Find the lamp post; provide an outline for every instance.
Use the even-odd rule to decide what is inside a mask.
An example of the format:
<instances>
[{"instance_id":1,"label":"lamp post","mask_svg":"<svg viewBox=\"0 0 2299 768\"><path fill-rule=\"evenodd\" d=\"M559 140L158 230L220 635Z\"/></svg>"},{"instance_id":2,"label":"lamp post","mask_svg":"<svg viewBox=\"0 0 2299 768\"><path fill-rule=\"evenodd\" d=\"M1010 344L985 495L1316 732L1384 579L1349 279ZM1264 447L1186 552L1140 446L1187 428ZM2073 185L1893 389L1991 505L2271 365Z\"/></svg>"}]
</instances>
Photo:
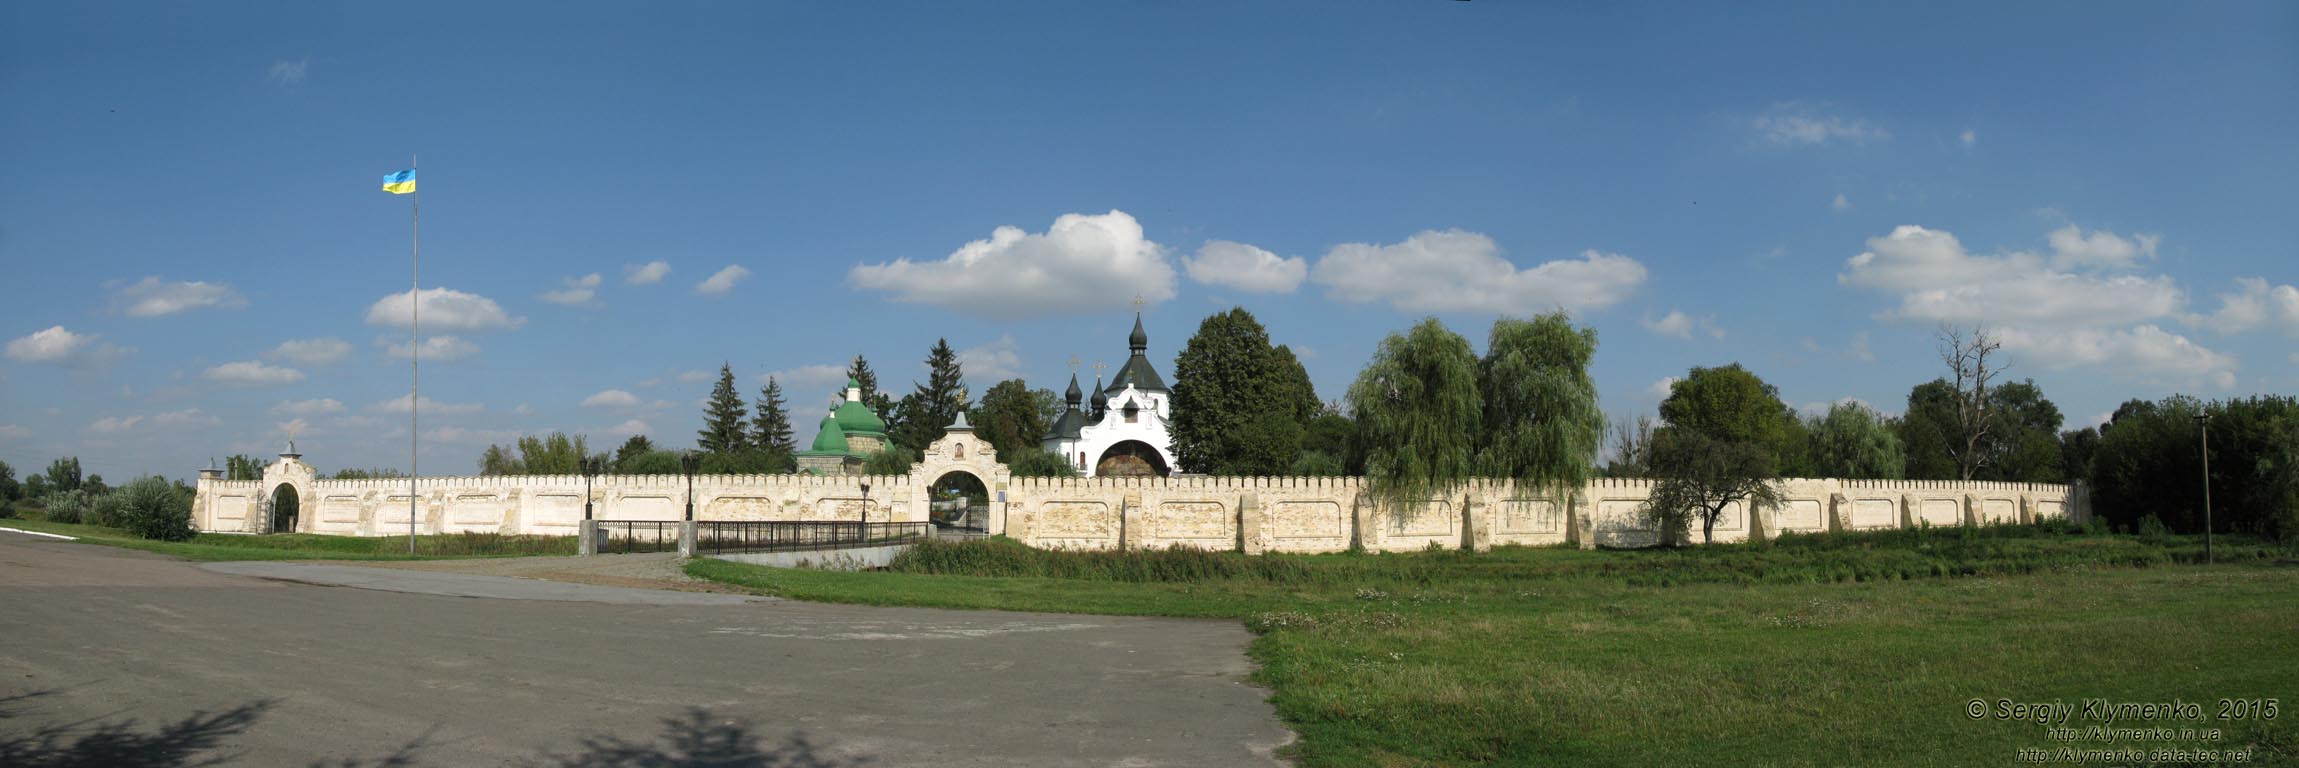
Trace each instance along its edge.
<instances>
[{"instance_id":1,"label":"lamp post","mask_svg":"<svg viewBox=\"0 0 2299 768\"><path fill-rule=\"evenodd\" d=\"M692 450L682 453L680 461L687 480L687 495L685 513L685 521L694 521L693 492L694 477L699 465L699 458Z\"/></svg>"},{"instance_id":2,"label":"lamp post","mask_svg":"<svg viewBox=\"0 0 2299 768\"><path fill-rule=\"evenodd\" d=\"M584 520L593 520L592 478L602 469L600 460L596 457L583 457L580 462L584 477L586 489L584 511Z\"/></svg>"},{"instance_id":3,"label":"lamp post","mask_svg":"<svg viewBox=\"0 0 2299 768\"><path fill-rule=\"evenodd\" d=\"M2209 417L2208 413L2198 413L2193 417L2201 430L2202 459L2206 525L2205 530L2207 564L2214 563L2212 528L2212 516L2209 473L2208 424Z\"/></svg>"},{"instance_id":4,"label":"lamp post","mask_svg":"<svg viewBox=\"0 0 2299 768\"><path fill-rule=\"evenodd\" d=\"M867 533L868 511L872 501L870 497L870 484L866 481L861 481L860 486L864 504L860 511L861 520L858 524L857 541L867 540Z\"/></svg>"}]
</instances>

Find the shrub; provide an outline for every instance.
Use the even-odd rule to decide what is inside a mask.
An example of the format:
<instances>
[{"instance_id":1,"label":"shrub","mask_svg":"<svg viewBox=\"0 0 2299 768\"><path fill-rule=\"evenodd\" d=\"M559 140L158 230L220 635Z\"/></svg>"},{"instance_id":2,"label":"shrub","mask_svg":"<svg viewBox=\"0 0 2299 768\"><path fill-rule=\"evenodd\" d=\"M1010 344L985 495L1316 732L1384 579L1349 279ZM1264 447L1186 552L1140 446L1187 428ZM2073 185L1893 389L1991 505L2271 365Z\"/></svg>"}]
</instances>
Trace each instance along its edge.
<instances>
[{"instance_id":1,"label":"shrub","mask_svg":"<svg viewBox=\"0 0 2299 768\"><path fill-rule=\"evenodd\" d=\"M898 475L907 474L917 459L915 455L900 446L889 446L886 448L871 454L866 458L863 468L864 474L877 475Z\"/></svg>"},{"instance_id":2,"label":"shrub","mask_svg":"<svg viewBox=\"0 0 2299 768\"><path fill-rule=\"evenodd\" d=\"M1079 475L1077 468L1062 456L1035 446L1009 453L1002 456L1015 477L1075 477Z\"/></svg>"},{"instance_id":3,"label":"shrub","mask_svg":"<svg viewBox=\"0 0 2299 768\"><path fill-rule=\"evenodd\" d=\"M168 541L190 540L195 534L190 521L190 507L167 480L157 476L147 475L133 481L116 493L118 527L143 538Z\"/></svg>"},{"instance_id":4,"label":"shrub","mask_svg":"<svg viewBox=\"0 0 2299 768\"><path fill-rule=\"evenodd\" d=\"M45 497L46 507L45 519L52 522L75 524L82 523L89 506L89 500L85 492L76 489L51 493Z\"/></svg>"},{"instance_id":5,"label":"shrub","mask_svg":"<svg viewBox=\"0 0 2299 768\"><path fill-rule=\"evenodd\" d=\"M86 524L105 527L119 527L119 514L123 502L121 490L100 494L90 494L82 522Z\"/></svg>"}]
</instances>

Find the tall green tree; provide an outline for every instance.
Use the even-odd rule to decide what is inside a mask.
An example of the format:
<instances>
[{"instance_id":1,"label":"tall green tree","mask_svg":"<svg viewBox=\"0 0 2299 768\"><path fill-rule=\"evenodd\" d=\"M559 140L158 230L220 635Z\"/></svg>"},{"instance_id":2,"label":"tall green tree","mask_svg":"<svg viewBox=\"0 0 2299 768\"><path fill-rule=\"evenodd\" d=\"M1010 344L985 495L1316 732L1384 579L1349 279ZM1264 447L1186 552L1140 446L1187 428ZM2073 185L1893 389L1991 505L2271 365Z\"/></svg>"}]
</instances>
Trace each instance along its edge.
<instances>
[{"instance_id":1,"label":"tall green tree","mask_svg":"<svg viewBox=\"0 0 2299 768\"><path fill-rule=\"evenodd\" d=\"M1898 437L1879 413L1861 403L1842 402L1832 405L1827 413L1814 419L1809 425L1815 476L1854 479L1901 479L1905 470L1906 459Z\"/></svg>"},{"instance_id":2,"label":"tall green tree","mask_svg":"<svg viewBox=\"0 0 2299 768\"><path fill-rule=\"evenodd\" d=\"M1174 367L1171 432L1177 463L1191 471L1220 475L1278 474L1290 466L1300 451L1301 426L1315 416L1320 404L1301 364L1289 348L1272 345L1266 330L1248 310L1235 308L1206 317L1178 355ZM1294 422L1292 429L1255 432L1249 425L1271 413Z\"/></svg>"},{"instance_id":3,"label":"tall green tree","mask_svg":"<svg viewBox=\"0 0 2299 768\"><path fill-rule=\"evenodd\" d=\"M22 497L22 489L15 475L13 468L4 461L0 461L0 504L14 501Z\"/></svg>"},{"instance_id":4,"label":"tall green tree","mask_svg":"<svg viewBox=\"0 0 2299 768\"><path fill-rule=\"evenodd\" d=\"M996 448L1001 457L1012 457L1039 446L1050 427L1037 394L1028 388L1024 380L1016 378L998 383L985 392L971 422L981 436Z\"/></svg>"},{"instance_id":5,"label":"tall green tree","mask_svg":"<svg viewBox=\"0 0 2299 768\"><path fill-rule=\"evenodd\" d=\"M225 458L226 480L239 481L261 479L265 462L251 456L243 454L236 454Z\"/></svg>"},{"instance_id":6,"label":"tall green tree","mask_svg":"<svg viewBox=\"0 0 2299 768\"><path fill-rule=\"evenodd\" d=\"M1991 395L1993 416L1996 422L1979 446L1988 456L1981 464L1975 479L2013 482L2058 483L2066 479L2059 441L2059 429L2063 422L2062 414L2031 379L1996 386Z\"/></svg>"},{"instance_id":7,"label":"tall green tree","mask_svg":"<svg viewBox=\"0 0 2299 768\"><path fill-rule=\"evenodd\" d=\"M634 461L657 450L649 438L642 434L633 434L616 451L612 460L612 472L619 474L638 474L631 470Z\"/></svg>"},{"instance_id":8,"label":"tall green tree","mask_svg":"<svg viewBox=\"0 0 2299 768\"><path fill-rule=\"evenodd\" d=\"M2091 497L2095 513L2119 529L2132 530L2145 518L2156 517L2176 532L2195 533L2205 529L2204 486L2208 481L2211 499L2210 529L2216 532L2244 532L2275 538L2286 543L2299 542L2299 400L2286 396L2253 397L2205 403L2189 396L2174 396L2158 401L2128 401L2101 430L2096 451L2091 458ZM2209 429L2209 475L2204 473L2204 430Z\"/></svg>"},{"instance_id":9,"label":"tall green tree","mask_svg":"<svg viewBox=\"0 0 2299 768\"><path fill-rule=\"evenodd\" d=\"M860 402L871 409L881 420L891 424L894 413L895 398L879 389L875 373L863 355L857 354L851 362L847 371L848 378L858 383L860 391ZM843 401L846 392L842 388L833 394L833 400Z\"/></svg>"},{"instance_id":10,"label":"tall green tree","mask_svg":"<svg viewBox=\"0 0 2299 768\"><path fill-rule=\"evenodd\" d=\"M752 444L771 453L790 455L796 452L795 439L785 400L778 382L773 376L769 376L767 382L760 393L753 422Z\"/></svg>"},{"instance_id":11,"label":"tall green tree","mask_svg":"<svg viewBox=\"0 0 2299 768\"><path fill-rule=\"evenodd\" d=\"M1951 445L1956 439L1955 392L1947 379L1937 379L1911 388L1905 411L1895 425L1905 456L1905 478L1913 480L1950 480L1959 478L1960 467Z\"/></svg>"},{"instance_id":12,"label":"tall green tree","mask_svg":"<svg viewBox=\"0 0 2299 768\"><path fill-rule=\"evenodd\" d=\"M1642 508L1645 515L1671 537L1683 531L1691 519L1701 521L1704 542L1713 541L1713 528L1726 509L1737 502L1749 513L1779 503L1778 457L1790 432L1784 427L1794 414L1779 400L1776 389L1736 363L1720 368L1693 367L1686 377L1675 382L1659 410L1665 424L1655 432L1652 454L1654 489Z\"/></svg>"},{"instance_id":13,"label":"tall green tree","mask_svg":"<svg viewBox=\"0 0 2299 768\"><path fill-rule=\"evenodd\" d=\"M1499 318L1491 328L1487 352L1479 367L1483 417L1477 467L1483 476L1508 479L1559 500L1568 499L1589 480L1605 433L1605 421L1588 368L1598 343L1594 328L1575 327L1562 311L1523 320Z\"/></svg>"},{"instance_id":14,"label":"tall green tree","mask_svg":"<svg viewBox=\"0 0 2299 768\"><path fill-rule=\"evenodd\" d=\"M1348 391L1347 403L1357 422L1360 440L1366 448L1366 471L1370 494L1396 508L1412 510L1438 494L1450 492L1472 477L1483 407L1478 388L1479 364L1467 340L1429 317L1404 332L1387 335Z\"/></svg>"},{"instance_id":15,"label":"tall green tree","mask_svg":"<svg viewBox=\"0 0 2299 768\"><path fill-rule=\"evenodd\" d=\"M895 410L894 441L914 454L921 454L926 448L945 434L947 428L967 406L971 396L963 382L963 371L955 352L943 338L938 338L925 360L928 370L927 382L914 383L914 391L898 402Z\"/></svg>"},{"instance_id":16,"label":"tall green tree","mask_svg":"<svg viewBox=\"0 0 2299 768\"><path fill-rule=\"evenodd\" d=\"M748 446L747 409L736 388L735 379L730 365L722 364L722 371L705 406L705 425L698 433L698 448L707 453L720 453L738 451Z\"/></svg>"},{"instance_id":17,"label":"tall green tree","mask_svg":"<svg viewBox=\"0 0 2299 768\"><path fill-rule=\"evenodd\" d=\"M65 492L79 490L82 484L82 473L80 463L76 456L54 459L44 472L49 492Z\"/></svg>"},{"instance_id":18,"label":"tall green tree","mask_svg":"<svg viewBox=\"0 0 2299 768\"><path fill-rule=\"evenodd\" d=\"M2087 426L2080 429L2061 432L2060 439L2063 472L2072 480L2088 480L2092 474L2093 457L2097 451L2100 441L2100 433L2097 427Z\"/></svg>"}]
</instances>

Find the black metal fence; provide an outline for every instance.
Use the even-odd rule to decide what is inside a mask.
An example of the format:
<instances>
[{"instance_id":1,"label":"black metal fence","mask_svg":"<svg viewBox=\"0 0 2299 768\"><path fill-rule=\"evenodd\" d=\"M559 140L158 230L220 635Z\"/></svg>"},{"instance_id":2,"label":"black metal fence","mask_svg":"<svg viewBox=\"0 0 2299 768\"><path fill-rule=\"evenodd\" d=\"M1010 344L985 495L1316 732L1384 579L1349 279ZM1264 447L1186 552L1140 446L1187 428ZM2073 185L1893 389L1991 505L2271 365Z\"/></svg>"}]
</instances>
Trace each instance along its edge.
<instances>
[{"instance_id":1,"label":"black metal fence","mask_svg":"<svg viewBox=\"0 0 2299 768\"><path fill-rule=\"evenodd\" d=\"M698 523L697 551L717 554L835 549L908 543L929 537L930 524L925 522L767 521L706 521Z\"/></svg>"},{"instance_id":2,"label":"black metal fence","mask_svg":"<svg viewBox=\"0 0 2299 768\"><path fill-rule=\"evenodd\" d=\"M595 524L601 540L597 550L600 554L619 553L678 552L681 527L680 521L638 521L596 520Z\"/></svg>"}]
</instances>

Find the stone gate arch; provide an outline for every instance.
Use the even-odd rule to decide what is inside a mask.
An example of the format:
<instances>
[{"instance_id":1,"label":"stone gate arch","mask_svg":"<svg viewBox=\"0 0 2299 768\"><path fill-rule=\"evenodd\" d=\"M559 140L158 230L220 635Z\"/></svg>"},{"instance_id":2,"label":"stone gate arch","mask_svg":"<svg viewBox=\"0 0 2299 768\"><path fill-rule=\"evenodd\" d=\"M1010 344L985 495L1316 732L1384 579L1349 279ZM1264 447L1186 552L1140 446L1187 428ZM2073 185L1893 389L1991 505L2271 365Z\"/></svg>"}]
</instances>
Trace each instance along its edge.
<instances>
[{"instance_id":1,"label":"stone gate arch","mask_svg":"<svg viewBox=\"0 0 2299 768\"><path fill-rule=\"evenodd\" d=\"M930 520L931 487L934 483L952 473L961 472L971 475L982 483L988 497L988 513L983 525L985 531L995 536L1005 531L1006 504L1005 496L1012 477L1009 468L998 460L996 448L979 437L961 413L956 421L947 428L945 436L928 446L921 459L912 471L910 508L924 511Z\"/></svg>"},{"instance_id":2,"label":"stone gate arch","mask_svg":"<svg viewBox=\"0 0 2299 768\"><path fill-rule=\"evenodd\" d=\"M251 531L258 533L286 533L311 531L316 520L317 506L312 484L316 479L316 470L300 460L300 455L292 450L279 455L279 460L265 466L261 480L261 491L258 497L263 512L250 521ZM293 504L294 510L281 509L283 498ZM281 496L282 489L292 495ZM284 530L278 527L283 524L287 526Z\"/></svg>"}]
</instances>

